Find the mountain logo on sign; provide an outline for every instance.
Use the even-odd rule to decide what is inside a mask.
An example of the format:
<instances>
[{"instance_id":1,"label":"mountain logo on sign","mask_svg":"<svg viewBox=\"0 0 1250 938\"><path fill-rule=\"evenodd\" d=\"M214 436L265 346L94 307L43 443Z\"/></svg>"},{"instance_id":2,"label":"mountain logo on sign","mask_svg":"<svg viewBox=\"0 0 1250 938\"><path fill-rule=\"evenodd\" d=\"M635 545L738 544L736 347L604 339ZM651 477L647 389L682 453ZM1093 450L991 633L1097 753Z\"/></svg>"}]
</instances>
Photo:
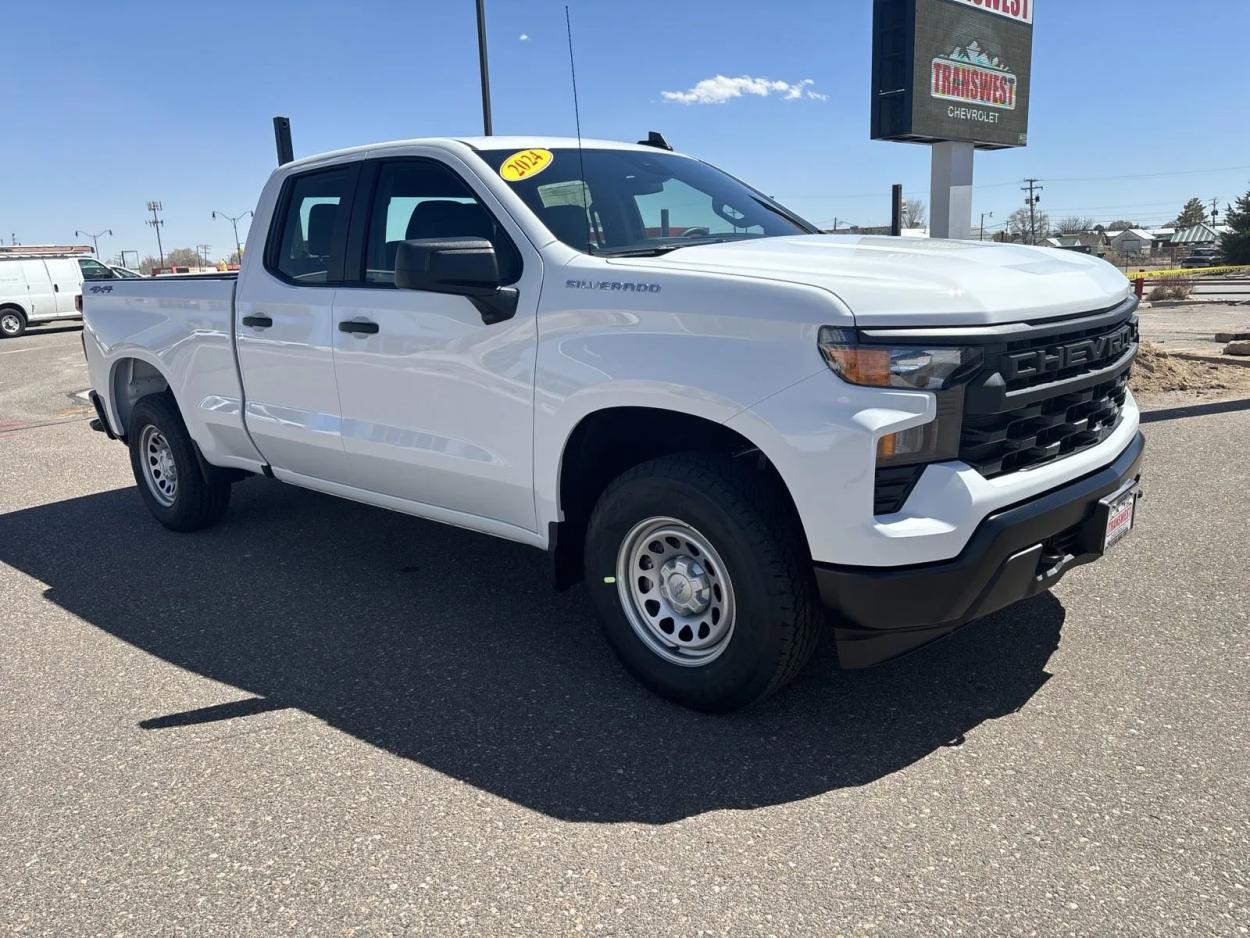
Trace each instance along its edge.
<instances>
[{"instance_id":1,"label":"mountain logo on sign","mask_svg":"<svg viewBox=\"0 0 1250 938\"><path fill-rule=\"evenodd\" d=\"M975 40L964 46L957 46L948 54L937 56L932 60L931 83L931 97L1010 110L1016 107L1017 75L996 56L989 56Z\"/></svg>"}]
</instances>

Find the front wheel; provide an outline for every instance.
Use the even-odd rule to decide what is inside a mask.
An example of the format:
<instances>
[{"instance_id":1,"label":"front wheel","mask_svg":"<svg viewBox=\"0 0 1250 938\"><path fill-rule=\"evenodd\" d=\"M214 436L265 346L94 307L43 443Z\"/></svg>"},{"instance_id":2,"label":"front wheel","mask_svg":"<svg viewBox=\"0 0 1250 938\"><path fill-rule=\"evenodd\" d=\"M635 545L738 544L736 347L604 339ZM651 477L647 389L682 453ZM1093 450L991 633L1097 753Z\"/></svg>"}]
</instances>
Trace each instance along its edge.
<instances>
[{"instance_id":1,"label":"front wheel","mask_svg":"<svg viewBox=\"0 0 1250 938\"><path fill-rule=\"evenodd\" d=\"M166 527L178 531L193 531L212 525L222 517L228 507L231 487L219 471L201 464L177 407L166 396L154 395L140 399L135 405L129 421L128 438L132 468L140 493L152 514Z\"/></svg>"},{"instance_id":2,"label":"front wheel","mask_svg":"<svg viewBox=\"0 0 1250 938\"><path fill-rule=\"evenodd\" d=\"M687 454L656 459L628 471L609 486L594 509L586 535L586 577L607 636L620 658L637 678L661 696L699 710L724 712L758 701L788 683L811 657L824 618L801 533L789 507L760 475L728 458L712 454Z\"/></svg>"},{"instance_id":3,"label":"front wheel","mask_svg":"<svg viewBox=\"0 0 1250 938\"><path fill-rule=\"evenodd\" d=\"M26 331L27 321L22 311L12 308L0 309L0 336L7 338L15 338L20 336Z\"/></svg>"}]
</instances>

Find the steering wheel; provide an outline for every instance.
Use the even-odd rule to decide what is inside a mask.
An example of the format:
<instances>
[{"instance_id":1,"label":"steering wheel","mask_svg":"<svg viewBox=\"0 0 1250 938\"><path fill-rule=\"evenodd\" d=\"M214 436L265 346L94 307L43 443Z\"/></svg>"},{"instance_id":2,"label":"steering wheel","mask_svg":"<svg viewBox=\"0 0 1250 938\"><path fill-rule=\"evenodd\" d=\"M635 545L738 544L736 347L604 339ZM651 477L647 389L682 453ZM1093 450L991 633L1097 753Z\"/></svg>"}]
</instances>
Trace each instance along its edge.
<instances>
[{"instance_id":1,"label":"steering wheel","mask_svg":"<svg viewBox=\"0 0 1250 938\"><path fill-rule=\"evenodd\" d=\"M683 230L677 237L683 238L710 237L710 228L703 226L697 226Z\"/></svg>"}]
</instances>

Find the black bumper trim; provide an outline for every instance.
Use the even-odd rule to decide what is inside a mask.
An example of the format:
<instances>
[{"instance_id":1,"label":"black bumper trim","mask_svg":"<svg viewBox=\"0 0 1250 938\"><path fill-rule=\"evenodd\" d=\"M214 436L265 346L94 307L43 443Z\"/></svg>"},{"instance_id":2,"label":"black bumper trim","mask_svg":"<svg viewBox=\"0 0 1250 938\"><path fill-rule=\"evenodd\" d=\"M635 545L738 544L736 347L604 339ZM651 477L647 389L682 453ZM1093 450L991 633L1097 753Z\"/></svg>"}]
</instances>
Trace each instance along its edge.
<instances>
[{"instance_id":1,"label":"black bumper trim","mask_svg":"<svg viewBox=\"0 0 1250 938\"><path fill-rule=\"evenodd\" d=\"M956 559L929 564L884 568L815 564L815 573L822 600L835 618L835 635L842 667L867 667L893 658L950 633L963 624L1050 588L1072 567L1095 560L1102 554L1103 518L1099 501L1138 476L1145 440L1139 431L1122 453L1106 467L1029 500L1000 510L983 520ZM1070 543L1061 557L1049 556L1046 543L1060 534L1068 534Z\"/></svg>"}]
</instances>

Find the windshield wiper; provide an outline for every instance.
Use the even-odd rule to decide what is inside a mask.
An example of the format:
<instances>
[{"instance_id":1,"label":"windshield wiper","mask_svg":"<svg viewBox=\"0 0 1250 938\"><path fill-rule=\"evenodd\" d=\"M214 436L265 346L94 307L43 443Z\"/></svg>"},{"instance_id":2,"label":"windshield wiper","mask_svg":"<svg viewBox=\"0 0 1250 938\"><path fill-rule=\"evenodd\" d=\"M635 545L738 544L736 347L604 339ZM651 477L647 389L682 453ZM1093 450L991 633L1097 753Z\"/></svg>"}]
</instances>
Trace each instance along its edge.
<instances>
[{"instance_id":1,"label":"windshield wiper","mask_svg":"<svg viewBox=\"0 0 1250 938\"><path fill-rule=\"evenodd\" d=\"M683 248L742 240L741 238L716 237L685 240L678 243L668 243L646 247L607 249L598 249L594 252L596 256L617 257L634 257L659 256Z\"/></svg>"}]
</instances>

